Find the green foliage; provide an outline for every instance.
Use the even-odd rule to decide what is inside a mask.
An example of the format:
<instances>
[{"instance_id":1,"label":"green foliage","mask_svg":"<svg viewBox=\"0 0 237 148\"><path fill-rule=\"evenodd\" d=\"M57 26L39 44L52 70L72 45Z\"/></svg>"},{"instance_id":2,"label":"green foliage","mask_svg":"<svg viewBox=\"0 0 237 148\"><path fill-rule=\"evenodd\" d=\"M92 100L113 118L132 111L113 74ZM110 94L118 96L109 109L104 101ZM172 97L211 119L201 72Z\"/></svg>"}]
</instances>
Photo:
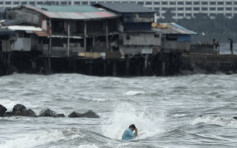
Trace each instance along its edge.
<instances>
[{"instance_id":1,"label":"green foliage","mask_svg":"<svg viewBox=\"0 0 237 148\"><path fill-rule=\"evenodd\" d=\"M194 18L189 19L185 19L173 20L172 16L170 17L171 12L167 12L167 15L165 12L164 16L168 16L167 19L158 19L157 22L167 22L167 23L171 22L175 22L180 25L190 30L194 31L198 33L198 35L194 36L193 39L194 42L211 42L214 37L217 41L222 42L229 42L227 38L232 38L234 42L237 41L237 16L235 16L231 19L226 18L223 14L219 14L215 16L215 20L210 18L205 14L201 13L197 14Z\"/></svg>"}]
</instances>

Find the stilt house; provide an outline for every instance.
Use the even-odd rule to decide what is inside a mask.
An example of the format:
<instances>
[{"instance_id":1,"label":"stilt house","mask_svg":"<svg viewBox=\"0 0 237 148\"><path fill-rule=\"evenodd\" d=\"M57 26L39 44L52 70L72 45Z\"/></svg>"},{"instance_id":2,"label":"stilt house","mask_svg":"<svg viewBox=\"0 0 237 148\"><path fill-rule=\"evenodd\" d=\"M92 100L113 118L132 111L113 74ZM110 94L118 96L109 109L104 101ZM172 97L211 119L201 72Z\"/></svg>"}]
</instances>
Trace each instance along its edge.
<instances>
[{"instance_id":1,"label":"stilt house","mask_svg":"<svg viewBox=\"0 0 237 148\"><path fill-rule=\"evenodd\" d=\"M119 37L119 47L121 52L126 56L127 55L144 54L151 54L155 52L158 52L160 44L159 36L156 35L154 31L151 30L151 25L153 21L154 23L154 16L155 12L152 10L139 5L134 4L130 3L103 3L94 5L100 8L104 8L108 10L116 13L121 16L120 20L119 29L120 32Z\"/></svg>"},{"instance_id":2,"label":"stilt house","mask_svg":"<svg viewBox=\"0 0 237 148\"><path fill-rule=\"evenodd\" d=\"M19 19L28 25L41 28L41 30L32 30L35 36L31 36L31 50L36 50L42 52L42 55L52 57L58 56L61 57L84 56L89 52L104 53L114 48L114 42L118 36L118 22L119 16L112 12L107 11L104 9L98 8L91 6L69 6L65 7L61 6L45 6L39 7L25 6L21 6L12 9L10 13L11 19ZM90 54L87 56L104 56L104 54Z\"/></svg>"}]
</instances>

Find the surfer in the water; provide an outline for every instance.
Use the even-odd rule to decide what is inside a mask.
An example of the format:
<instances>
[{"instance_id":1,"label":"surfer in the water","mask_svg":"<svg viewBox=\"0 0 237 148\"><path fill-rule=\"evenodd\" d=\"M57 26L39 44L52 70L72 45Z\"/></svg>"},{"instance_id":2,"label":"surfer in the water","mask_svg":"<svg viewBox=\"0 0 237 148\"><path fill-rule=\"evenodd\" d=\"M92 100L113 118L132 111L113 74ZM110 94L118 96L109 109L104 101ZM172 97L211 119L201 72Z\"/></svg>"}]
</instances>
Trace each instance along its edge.
<instances>
[{"instance_id":1,"label":"surfer in the water","mask_svg":"<svg viewBox=\"0 0 237 148\"><path fill-rule=\"evenodd\" d=\"M130 128L127 128L124 132L122 136L122 140L127 141L129 141L138 136L138 132L136 126L133 124L128 127ZM132 132L135 131L134 133Z\"/></svg>"}]
</instances>

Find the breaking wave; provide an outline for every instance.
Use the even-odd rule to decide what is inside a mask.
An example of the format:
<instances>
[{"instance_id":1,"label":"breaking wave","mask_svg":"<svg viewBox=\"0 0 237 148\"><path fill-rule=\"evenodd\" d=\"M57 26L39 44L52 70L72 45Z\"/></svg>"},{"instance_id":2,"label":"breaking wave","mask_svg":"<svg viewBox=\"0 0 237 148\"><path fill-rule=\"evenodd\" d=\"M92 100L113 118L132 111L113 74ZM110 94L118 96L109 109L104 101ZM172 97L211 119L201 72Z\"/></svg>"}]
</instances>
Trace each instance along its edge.
<instances>
[{"instance_id":1,"label":"breaking wave","mask_svg":"<svg viewBox=\"0 0 237 148\"><path fill-rule=\"evenodd\" d=\"M218 116L208 115L206 116L201 116L194 119L191 123L193 125L200 123L202 123L216 125L227 127L232 127L237 128L237 120L233 119L228 119Z\"/></svg>"},{"instance_id":2,"label":"breaking wave","mask_svg":"<svg viewBox=\"0 0 237 148\"><path fill-rule=\"evenodd\" d=\"M113 112L108 119L104 120L101 126L102 134L109 138L121 140L122 134L127 127L131 124L135 124L138 129L138 134L139 136L135 139L138 140L145 139L151 137L164 131L162 127L163 127L162 122L164 119L153 113L142 110L144 111L137 109L134 105L127 103L122 103L118 105L117 106Z\"/></svg>"}]
</instances>

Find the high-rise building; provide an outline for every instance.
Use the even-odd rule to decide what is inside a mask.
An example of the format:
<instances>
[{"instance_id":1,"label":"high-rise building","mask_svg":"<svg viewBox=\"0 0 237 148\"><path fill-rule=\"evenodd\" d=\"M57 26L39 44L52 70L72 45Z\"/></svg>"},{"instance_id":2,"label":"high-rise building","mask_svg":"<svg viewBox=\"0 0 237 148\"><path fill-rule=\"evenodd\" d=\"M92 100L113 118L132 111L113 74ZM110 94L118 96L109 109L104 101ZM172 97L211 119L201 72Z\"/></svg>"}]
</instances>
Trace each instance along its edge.
<instances>
[{"instance_id":1,"label":"high-rise building","mask_svg":"<svg viewBox=\"0 0 237 148\"><path fill-rule=\"evenodd\" d=\"M21 5L34 5L32 6L41 5L66 5L64 6L71 5L91 5L97 3L136 3L140 5L143 5L156 11L157 12L157 16L158 18L162 18L164 13L168 10L171 10L174 19L178 19L195 17L196 14L200 13L204 13L208 15L209 17L213 18L218 14L222 14L229 18L231 18L235 15L237 15L237 0L1 0L0 3L0 7L10 8L13 7Z\"/></svg>"}]
</instances>

